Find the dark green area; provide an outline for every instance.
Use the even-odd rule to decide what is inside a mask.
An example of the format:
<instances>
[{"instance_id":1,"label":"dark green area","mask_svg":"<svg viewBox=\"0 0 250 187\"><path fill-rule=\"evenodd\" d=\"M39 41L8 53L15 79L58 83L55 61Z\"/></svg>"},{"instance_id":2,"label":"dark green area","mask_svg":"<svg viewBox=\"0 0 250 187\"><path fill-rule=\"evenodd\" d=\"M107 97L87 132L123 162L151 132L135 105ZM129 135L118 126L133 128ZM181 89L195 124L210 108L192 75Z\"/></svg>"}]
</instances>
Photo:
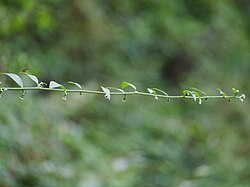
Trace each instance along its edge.
<instances>
[{"instance_id":1,"label":"dark green area","mask_svg":"<svg viewBox=\"0 0 250 187\"><path fill-rule=\"evenodd\" d=\"M17 92L4 92L0 101L0 187L47 187L68 186L91 187L170 187L174 186L181 187L248 187L250 182L250 121L248 97L250 90L249 84L250 60L250 0L223 0L219 1L201 0L85 0L45 0L41 1L25 0L1 0L0 5L0 71L17 73L25 66L42 81L48 82L54 80L63 84L70 80L81 83L83 88L101 90L100 86L119 86L121 82L127 81L136 85L139 90L144 90L148 87L157 87L171 94L182 94L182 90L193 86L212 94L218 94L217 87L229 94L233 86L247 95L246 102L219 100L209 100L200 105L190 100L178 100L168 102L148 97L130 96L125 104L121 97L117 96L108 101L101 95L87 95L69 94L67 101L60 100L63 95L59 93L28 92L24 100L20 100ZM1 74L0 80L4 85L10 85L12 81Z\"/></svg>"}]
</instances>

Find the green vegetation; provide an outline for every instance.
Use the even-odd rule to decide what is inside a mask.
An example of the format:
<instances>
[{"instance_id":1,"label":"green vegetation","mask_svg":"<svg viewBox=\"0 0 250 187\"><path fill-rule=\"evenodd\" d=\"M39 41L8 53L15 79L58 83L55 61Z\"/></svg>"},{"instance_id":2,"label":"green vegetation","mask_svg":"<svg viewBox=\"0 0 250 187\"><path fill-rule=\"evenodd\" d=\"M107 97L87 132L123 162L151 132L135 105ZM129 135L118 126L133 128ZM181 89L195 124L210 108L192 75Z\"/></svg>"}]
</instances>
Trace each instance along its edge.
<instances>
[{"instance_id":1,"label":"green vegetation","mask_svg":"<svg viewBox=\"0 0 250 187\"><path fill-rule=\"evenodd\" d=\"M62 101L62 92L27 91L24 100L18 99L21 93L8 91L3 93L0 102L0 186L7 187L62 186L97 187L134 187L138 186L153 187L191 187L195 186L234 187L248 187L250 182L250 148L249 103L247 98L243 103L232 99L230 103L223 99L204 101L204 105L199 105L191 100L172 100L168 102L161 98L154 100L158 93L164 95L163 90L174 95L184 95L197 93L203 97L203 92L222 97L237 94L236 88L249 95L250 42L250 2L246 0L223 0L219 1L197 0L182 0L178 1L166 0L110 0L106 1L94 0L46 0L42 1L22 0L1 0L0 5L0 72L18 72L26 69L48 85L51 80L55 80L51 87L60 87L65 94L64 86L69 79L73 89L80 89L76 83L81 83L82 89L97 90L107 94L107 89L114 93L120 91L106 86L119 85L121 82L128 81L122 85L122 90L135 91L128 83L133 83L137 89L152 94L153 97L129 96L125 103L120 101L125 95L113 97L108 103L104 97L92 94L67 94L67 101ZM2 88L20 85L20 81L16 83L7 76L1 75ZM26 87L34 86L36 79L22 75ZM105 85L101 90L100 85Z\"/></svg>"}]
</instances>

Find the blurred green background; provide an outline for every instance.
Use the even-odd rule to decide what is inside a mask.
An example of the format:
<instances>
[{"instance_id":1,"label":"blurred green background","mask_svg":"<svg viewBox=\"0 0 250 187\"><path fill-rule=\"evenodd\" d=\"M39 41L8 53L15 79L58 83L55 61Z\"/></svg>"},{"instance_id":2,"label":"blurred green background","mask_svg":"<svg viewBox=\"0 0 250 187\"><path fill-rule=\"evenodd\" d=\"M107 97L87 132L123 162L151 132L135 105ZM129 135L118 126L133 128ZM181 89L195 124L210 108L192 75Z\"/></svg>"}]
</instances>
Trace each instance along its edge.
<instances>
[{"instance_id":1,"label":"blurred green background","mask_svg":"<svg viewBox=\"0 0 250 187\"><path fill-rule=\"evenodd\" d=\"M70 94L66 102L61 99L62 95L54 93L29 92L23 101L19 99L19 93L9 92L3 94L0 103L0 187L55 187L59 186L94 187L200 187L248 187L250 183L250 120L248 99L243 103L239 101L209 100L202 105L189 100L172 101L168 103L163 100L157 101L153 98L132 96L124 104L119 96L115 97L109 102L103 96ZM217 94L216 88L220 88L230 94L232 86L249 95L250 49L250 0L222 0L218 1L200 0L52 0L35 1L30 0L0 0L0 71L18 73L22 67L28 67L30 73L37 75L43 81L55 80L61 83L71 80L81 83L85 89L100 89L100 86L119 86L122 81L127 81L136 85L140 91L149 87L158 87L172 94L182 94L182 90L192 86L197 87L211 94ZM6 85L12 84L2 75L0 79Z\"/></svg>"}]
</instances>

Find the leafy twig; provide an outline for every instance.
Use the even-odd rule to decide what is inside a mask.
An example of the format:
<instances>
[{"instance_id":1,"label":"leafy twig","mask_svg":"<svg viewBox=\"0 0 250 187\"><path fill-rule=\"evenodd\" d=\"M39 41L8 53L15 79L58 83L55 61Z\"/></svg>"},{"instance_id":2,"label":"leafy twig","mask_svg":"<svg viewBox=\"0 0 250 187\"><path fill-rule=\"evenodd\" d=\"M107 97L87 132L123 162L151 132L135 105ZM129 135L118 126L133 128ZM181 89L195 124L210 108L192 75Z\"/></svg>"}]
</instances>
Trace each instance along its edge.
<instances>
[{"instance_id":1,"label":"leafy twig","mask_svg":"<svg viewBox=\"0 0 250 187\"><path fill-rule=\"evenodd\" d=\"M63 92L64 94L62 99L66 100L68 93L79 93L82 95L83 93L90 94L103 94L106 99L110 100L112 95L124 95L123 101L126 101L127 96L130 95L152 96L157 100L160 98L167 99L168 102L171 99L192 99L195 101L200 101L197 103L202 104L202 100L213 99L226 99L230 101L232 99L238 99L243 102L245 98L245 94L237 95L239 94L239 90L232 88L233 93L230 95L225 94L221 89L217 89L220 95L208 95L203 91L197 88L192 87L188 90L183 90L183 95L169 95L164 91L160 89L156 88L147 88L148 92L142 92L137 90L136 86L128 82L124 82L121 84L121 88L107 87L101 86L102 91L96 90L91 90L83 89L79 83L68 81L69 84L74 85L79 89L67 89L65 86L54 81L50 81L48 88L47 84L43 82L39 82L38 78L34 75L26 73L21 73L28 76L37 86L31 87L26 87L23 82L20 76L16 74L10 73L0 73L0 74L5 75L12 79L19 87L3 87L0 81L0 97L3 92L10 91L21 91L21 99L23 99L27 91L37 90L44 91L48 91ZM125 91L124 89L128 88L128 87L132 88L132 91Z\"/></svg>"}]
</instances>

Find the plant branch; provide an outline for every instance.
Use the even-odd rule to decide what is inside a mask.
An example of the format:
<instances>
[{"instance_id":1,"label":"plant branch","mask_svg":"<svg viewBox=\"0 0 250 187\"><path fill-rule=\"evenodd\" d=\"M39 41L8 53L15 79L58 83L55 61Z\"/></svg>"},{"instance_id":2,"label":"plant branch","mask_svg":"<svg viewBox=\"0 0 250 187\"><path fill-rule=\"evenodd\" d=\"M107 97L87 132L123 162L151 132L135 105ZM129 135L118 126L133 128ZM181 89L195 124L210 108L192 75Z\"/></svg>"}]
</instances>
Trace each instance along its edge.
<instances>
[{"instance_id":1,"label":"plant branch","mask_svg":"<svg viewBox=\"0 0 250 187\"><path fill-rule=\"evenodd\" d=\"M169 95L157 94L155 95L150 93L138 91L132 91L130 92L110 92L110 95L134 95L153 96L155 97L156 96L160 98L173 99L183 99L181 98L188 99L194 99L194 97L193 96L177 95ZM63 92L65 92L65 90L63 89L56 88L54 89L42 87L6 87L5 86L4 91L36 91L34 90L41 91ZM225 96L221 95L208 95L204 96L200 96L200 99L241 99L243 95L239 96L229 95ZM90 90L80 89L82 90L70 89L66 89L67 94L68 93L76 93L95 94L105 94L105 92L104 91Z\"/></svg>"},{"instance_id":2,"label":"plant branch","mask_svg":"<svg viewBox=\"0 0 250 187\"><path fill-rule=\"evenodd\" d=\"M147 88L147 92L137 91L136 86L130 83L126 82L122 82L121 88L109 87L105 87L101 86L102 91L94 90L90 90L82 89L82 86L78 83L72 81L68 81L68 85L69 84L73 85L79 89L67 89L65 86L54 81L50 81L48 87L46 83L42 82L39 82L38 78L34 75L22 72L21 74L28 76L37 86L33 87L24 87L23 81L19 75L11 73L0 73L0 75L5 75L12 79L20 87L3 87L0 81L0 97L3 92L10 91L21 91L21 95L20 98L23 99L27 91L32 91L36 90L41 91L47 91L62 92L64 95L62 99L66 100L68 93L80 93L80 95L84 94L103 94L106 99L110 100L112 95L124 95L123 101L125 102L128 95L134 95L149 96L153 97L157 100L160 98L165 98L168 102L172 99L192 99L202 105L202 100L213 99L226 99L229 101L232 99L239 99L240 101L244 101L246 95L242 94L239 97L239 90L232 88L233 95L228 95L220 89L218 88L219 95L208 95L203 91L197 88L192 87L188 90L183 90L183 95L169 95L164 91L157 88ZM134 91L124 91L128 87Z\"/></svg>"}]
</instances>

